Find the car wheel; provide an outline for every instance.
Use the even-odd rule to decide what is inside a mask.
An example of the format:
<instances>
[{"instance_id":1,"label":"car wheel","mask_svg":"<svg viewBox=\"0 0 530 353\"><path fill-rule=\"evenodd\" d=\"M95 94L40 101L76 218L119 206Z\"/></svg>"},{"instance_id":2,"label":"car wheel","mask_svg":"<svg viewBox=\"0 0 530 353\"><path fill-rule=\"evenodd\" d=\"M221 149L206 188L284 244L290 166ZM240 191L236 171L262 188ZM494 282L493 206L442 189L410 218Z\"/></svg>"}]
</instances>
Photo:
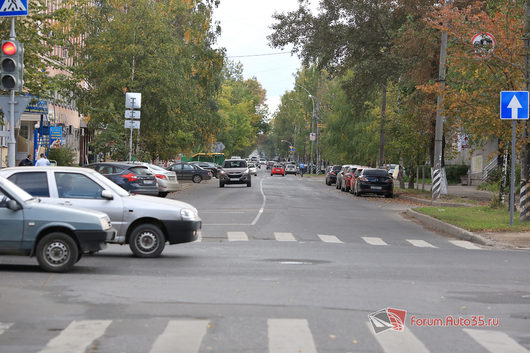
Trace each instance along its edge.
<instances>
[{"instance_id":1,"label":"car wheel","mask_svg":"<svg viewBox=\"0 0 530 353\"><path fill-rule=\"evenodd\" d=\"M145 258L151 258L158 257L162 252L165 246L165 238L159 227L153 224L141 224L132 231L129 240L129 245L131 250L135 256Z\"/></svg>"},{"instance_id":2,"label":"car wheel","mask_svg":"<svg viewBox=\"0 0 530 353\"><path fill-rule=\"evenodd\" d=\"M271 175L272 176L273 176L272 172Z\"/></svg>"},{"instance_id":3,"label":"car wheel","mask_svg":"<svg viewBox=\"0 0 530 353\"><path fill-rule=\"evenodd\" d=\"M248 181L246 185L248 186L246 187L251 187L251 181Z\"/></svg>"},{"instance_id":4,"label":"car wheel","mask_svg":"<svg viewBox=\"0 0 530 353\"><path fill-rule=\"evenodd\" d=\"M285 174L282 174L283 177L285 177Z\"/></svg>"},{"instance_id":5,"label":"car wheel","mask_svg":"<svg viewBox=\"0 0 530 353\"><path fill-rule=\"evenodd\" d=\"M326 185L330 186L331 184L326 178L325 184L326 182Z\"/></svg>"},{"instance_id":6,"label":"car wheel","mask_svg":"<svg viewBox=\"0 0 530 353\"><path fill-rule=\"evenodd\" d=\"M36 246L36 254L37 260L41 268L49 272L64 272L69 271L80 258L80 252L76 242L67 234L60 232L53 232L43 237Z\"/></svg>"},{"instance_id":7,"label":"car wheel","mask_svg":"<svg viewBox=\"0 0 530 353\"><path fill-rule=\"evenodd\" d=\"M224 183L220 181L219 183L219 187L222 188L226 185Z\"/></svg>"},{"instance_id":8,"label":"car wheel","mask_svg":"<svg viewBox=\"0 0 530 353\"><path fill-rule=\"evenodd\" d=\"M393 198L393 193L391 193L383 195L386 197L384 198Z\"/></svg>"},{"instance_id":9,"label":"car wheel","mask_svg":"<svg viewBox=\"0 0 530 353\"><path fill-rule=\"evenodd\" d=\"M200 183L202 181L202 177L199 175L194 175L192 179L193 182L196 183Z\"/></svg>"},{"instance_id":10,"label":"car wheel","mask_svg":"<svg viewBox=\"0 0 530 353\"><path fill-rule=\"evenodd\" d=\"M159 197L165 198L168 194L168 192L159 192Z\"/></svg>"}]
</instances>

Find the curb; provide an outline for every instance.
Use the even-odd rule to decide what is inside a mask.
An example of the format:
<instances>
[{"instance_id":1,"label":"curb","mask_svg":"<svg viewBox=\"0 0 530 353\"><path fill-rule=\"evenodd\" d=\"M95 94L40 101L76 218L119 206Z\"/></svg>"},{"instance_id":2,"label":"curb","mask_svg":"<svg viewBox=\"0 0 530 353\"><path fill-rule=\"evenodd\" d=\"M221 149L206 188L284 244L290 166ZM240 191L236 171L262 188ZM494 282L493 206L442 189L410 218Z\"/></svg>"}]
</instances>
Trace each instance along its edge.
<instances>
[{"instance_id":1,"label":"curb","mask_svg":"<svg viewBox=\"0 0 530 353\"><path fill-rule=\"evenodd\" d=\"M462 203L455 203L439 201L434 201L416 197L405 195L399 195L398 198L422 204L428 206L433 206L454 207L473 207L477 205L475 205Z\"/></svg>"},{"instance_id":2,"label":"curb","mask_svg":"<svg viewBox=\"0 0 530 353\"><path fill-rule=\"evenodd\" d=\"M415 211L411 209L407 209L404 213L408 216L418 221L429 228L433 229L437 231L445 233L460 239L469 241L483 245L491 246L495 243L479 235L448 223L442 221L435 218Z\"/></svg>"}]
</instances>

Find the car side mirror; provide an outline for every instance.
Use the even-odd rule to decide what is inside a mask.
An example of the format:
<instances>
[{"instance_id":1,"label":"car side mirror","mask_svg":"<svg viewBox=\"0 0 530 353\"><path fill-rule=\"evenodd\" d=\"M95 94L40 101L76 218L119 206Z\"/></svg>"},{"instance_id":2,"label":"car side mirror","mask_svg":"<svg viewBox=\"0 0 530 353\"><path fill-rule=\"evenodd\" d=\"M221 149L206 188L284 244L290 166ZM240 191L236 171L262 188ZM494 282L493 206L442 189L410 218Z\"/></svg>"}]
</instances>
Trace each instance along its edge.
<instances>
[{"instance_id":1,"label":"car side mirror","mask_svg":"<svg viewBox=\"0 0 530 353\"><path fill-rule=\"evenodd\" d=\"M17 211L21 209L22 207L14 200L11 200L7 201L6 207L12 211Z\"/></svg>"},{"instance_id":2,"label":"car side mirror","mask_svg":"<svg viewBox=\"0 0 530 353\"><path fill-rule=\"evenodd\" d=\"M101 193L102 198L109 200L113 200L114 198L112 193L108 190L103 190Z\"/></svg>"}]
</instances>

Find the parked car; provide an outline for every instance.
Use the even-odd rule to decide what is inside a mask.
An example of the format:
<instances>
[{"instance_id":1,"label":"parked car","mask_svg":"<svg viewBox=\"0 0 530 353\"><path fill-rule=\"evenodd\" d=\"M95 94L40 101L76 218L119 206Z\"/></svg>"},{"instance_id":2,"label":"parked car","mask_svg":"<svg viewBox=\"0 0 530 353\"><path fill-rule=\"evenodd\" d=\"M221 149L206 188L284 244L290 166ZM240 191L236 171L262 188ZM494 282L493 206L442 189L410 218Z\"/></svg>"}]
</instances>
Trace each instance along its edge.
<instances>
[{"instance_id":1,"label":"parked car","mask_svg":"<svg viewBox=\"0 0 530 353\"><path fill-rule=\"evenodd\" d=\"M350 182L352 186L349 191L350 193L354 194L355 186L356 181L359 176L361 173L366 167L358 167L353 174L352 178L351 178Z\"/></svg>"},{"instance_id":2,"label":"parked car","mask_svg":"<svg viewBox=\"0 0 530 353\"><path fill-rule=\"evenodd\" d=\"M41 268L51 272L65 272L71 269L81 258L84 253L100 251L105 247L105 243L116 236L116 230L112 228L110 219L105 213L95 211L75 209L63 206L45 204L5 178L0 177L0 254L35 256Z\"/></svg>"},{"instance_id":3,"label":"parked car","mask_svg":"<svg viewBox=\"0 0 530 353\"><path fill-rule=\"evenodd\" d=\"M87 165L86 167L95 170L124 189L131 193L157 196L159 191L155 177L146 166L127 163L129 162L100 162Z\"/></svg>"},{"instance_id":4,"label":"parked car","mask_svg":"<svg viewBox=\"0 0 530 353\"><path fill-rule=\"evenodd\" d=\"M43 203L64 205L77 208L91 209L107 213L118 233L111 243L128 244L132 252L139 257L158 257L164 249L166 243L175 244L195 241L202 224L196 208L186 203L170 199L164 199L141 195L132 195L100 174L88 168L70 167L19 167L0 169L0 175L6 177L32 195L40 197Z\"/></svg>"},{"instance_id":5,"label":"parked car","mask_svg":"<svg viewBox=\"0 0 530 353\"><path fill-rule=\"evenodd\" d=\"M330 186L331 185L337 182L337 173L340 172L340 171L342 167L341 165L332 165L334 166L329 166L326 172L326 176L325 181L326 185Z\"/></svg>"},{"instance_id":6,"label":"parked car","mask_svg":"<svg viewBox=\"0 0 530 353\"><path fill-rule=\"evenodd\" d=\"M222 168L219 174L219 187L223 187L227 184L245 184L249 187L251 187L251 175L246 161L242 159L229 159L224 161Z\"/></svg>"},{"instance_id":7,"label":"parked car","mask_svg":"<svg viewBox=\"0 0 530 353\"><path fill-rule=\"evenodd\" d=\"M352 186L353 186L351 182L352 182L354 174L359 167L360 169L360 166L356 165L352 165L354 166L351 166L345 171L343 175L340 189L343 191L347 192L351 190Z\"/></svg>"},{"instance_id":8,"label":"parked car","mask_svg":"<svg viewBox=\"0 0 530 353\"><path fill-rule=\"evenodd\" d=\"M161 167L152 164L146 163L130 163L144 166L148 168L151 173L155 176L159 192L158 196L162 197L166 197L170 192L175 192L179 190L179 184L178 179L175 172L167 170Z\"/></svg>"},{"instance_id":9,"label":"parked car","mask_svg":"<svg viewBox=\"0 0 530 353\"><path fill-rule=\"evenodd\" d=\"M358 177L355 182L354 191L355 196L361 196L368 193L381 194L388 198L393 198L393 179L388 173L385 169L366 168L361 171Z\"/></svg>"},{"instance_id":10,"label":"parked car","mask_svg":"<svg viewBox=\"0 0 530 353\"><path fill-rule=\"evenodd\" d=\"M349 164L346 164L348 165L342 165L341 169L340 170L337 174L336 179L336 189L340 189L342 184L342 179L345 171L353 165Z\"/></svg>"},{"instance_id":11,"label":"parked car","mask_svg":"<svg viewBox=\"0 0 530 353\"><path fill-rule=\"evenodd\" d=\"M283 165L278 163L273 166L271 170L271 176L276 175L280 175L285 176L285 170Z\"/></svg>"},{"instance_id":12,"label":"parked car","mask_svg":"<svg viewBox=\"0 0 530 353\"><path fill-rule=\"evenodd\" d=\"M292 174L297 175L297 168L295 164L292 164L290 163L285 165L285 174Z\"/></svg>"},{"instance_id":13,"label":"parked car","mask_svg":"<svg viewBox=\"0 0 530 353\"><path fill-rule=\"evenodd\" d=\"M175 164L167 169L176 172L177 178L180 180L191 180L195 183L199 183L203 180L209 180L213 177L211 171L202 168L196 165L186 162L180 162Z\"/></svg>"},{"instance_id":14,"label":"parked car","mask_svg":"<svg viewBox=\"0 0 530 353\"><path fill-rule=\"evenodd\" d=\"M221 168L221 166L217 164L212 162L196 161L192 161L188 163L198 166L211 172L213 177L218 178L218 173Z\"/></svg>"},{"instance_id":15,"label":"parked car","mask_svg":"<svg viewBox=\"0 0 530 353\"><path fill-rule=\"evenodd\" d=\"M251 162L252 163L248 163L248 167L251 175L257 176L257 168L256 164Z\"/></svg>"}]
</instances>

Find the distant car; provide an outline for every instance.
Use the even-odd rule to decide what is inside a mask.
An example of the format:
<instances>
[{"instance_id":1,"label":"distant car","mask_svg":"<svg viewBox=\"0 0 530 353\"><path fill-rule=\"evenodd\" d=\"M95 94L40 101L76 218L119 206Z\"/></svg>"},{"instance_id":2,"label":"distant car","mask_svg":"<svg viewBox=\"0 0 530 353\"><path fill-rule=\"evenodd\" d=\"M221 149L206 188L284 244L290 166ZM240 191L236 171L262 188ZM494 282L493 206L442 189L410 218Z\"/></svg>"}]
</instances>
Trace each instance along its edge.
<instances>
[{"instance_id":1,"label":"distant car","mask_svg":"<svg viewBox=\"0 0 530 353\"><path fill-rule=\"evenodd\" d=\"M329 167L327 168L329 168L326 173L325 183L329 186L337 182L337 173L341 170L342 166L340 165L334 165Z\"/></svg>"},{"instance_id":2,"label":"distant car","mask_svg":"<svg viewBox=\"0 0 530 353\"><path fill-rule=\"evenodd\" d=\"M91 209L106 213L109 217L117 231L117 236L108 242L128 245L135 256L146 258L158 257L162 252L166 243L175 244L195 241L198 236L197 232L201 229L202 223L196 208L186 203L180 201L149 196L130 194L100 174L88 168L72 167L18 167L1 169L0 175L6 177L32 195L40 198L43 203L65 205L75 208Z\"/></svg>"},{"instance_id":3,"label":"distant car","mask_svg":"<svg viewBox=\"0 0 530 353\"><path fill-rule=\"evenodd\" d=\"M361 171L358 177L355 182L354 191L355 196L361 196L364 194L372 193L375 194L381 194L388 198L393 198L393 178L389 176L387 171L383 169L366 168Z\"/></svg>"},{"instance_id":4,"label":"distant car","mask_svg":"<svg viewBox=\"0 0 530 353\"><path fill-rule=\"evenodd\" d=\"M343 191L347 192L351 190L352 188L352 182L354 174L358 168L362 168L361 167L357 165L353 165L348 168L343 174L340 188L342 192Z\"/></svg>"},{"instance_id":5,"label":"distant car","mask_svg":"<svg viewBox=\"0 0 530 353\"><path fill-rule=\"evenodd\" d=\"M283 166L284 165L279 164L275 164L271 169L271 176L276 175L280 175L285 176L285 170Z\"/></svg>"},{"instance_id":6,"label":"distant car","mask_svg":"<svg viewBox=\"0 0 530 353\"><path fill-rule=\"evenodd\" d=\"M266 166L266 168L267 170L272 168L274 166L275 162L273 161L267 161Z\"/></svg>"},{"instance_id":7,"label":"distant car","mask_svg":"<svg viewBox=\"0 0 530 353\"><path fill-rule=\"evenodd\" d=\"M127 163L129 162L100 162L87 165L86 167L95 170L109 179L125 190L135 194L153 195L155 196L159 195L159 191L155 176L151 172L148 167L142 165Z\"/></svg>"},{"instance_id":8,"label":"distant car","mask_svg":"<svg viewBox=\"0 0 530 353\"><path fill-rule=\"evenodd\" d=\"M97 211L76 209L64 206L45 204L5 178L0 177L0 254L35 256L41 268L50 272L65 272L71 269L81 258L83 253L96 252L104 248L107 241L115 237L117 231L112 228L110 218L105 214Z\"/></svg>"},{"instance_id":9,"label":"distant car","mask_svg":"<svg viewBox=\"0 0 530 353\"><path fill-rule=\"evenodd\" d=\"M218 165L212 162L196 161L192 161L188 163L201 167L201 168L208 170L212 173L212 175L213 177L218 178L218 173L221 167Z\"/></svg>"},{"instance_id":10,"label":"distant car","mask_svg":"<svg viewBox=\"0 0 530 353\"><path fill-rule=\"evenodd\" d=\"M251 175L257 176L257 168L256 164L251 162L252 163L248 163L248 167Z\"/></svg>"},{"instance_id":11,"label":"distant car","mask_svg":"<svg viewBox=\"0 0 530 353\"><path fill-rule=\"evenodd\" d=\"M175 192L179 190L179 184L178 179L175 172L170 171L158 166L152 164L146 163L131 163L133 164L142 165L148 168L153 175L155 176L158 187L159 192L158 196L165 197L171 192Z\"/></svg>"},{"instance_id":12,"label":"distant car","mask_svg":"<svg viewBox=\"0 0 530 353\"><path fill-rule=\"evenodd\" d=\"M249 187L251 187L251 175L246 161L242 159L229 159L224 161L222 169L219 173L219 187L223 187L227 184L245 184Z\"/></svg>"},{"instance_id":13,"label":"distant car","mask_svg":"<svg viewBox=\"0 0 530 353\"><path fill-rule=\"evenodd\" d=\"M297 175L297 169L296 165L292 164L286 164L285 167L285 174L292 174Z\"/></svg>"},{"instance_id":14,"label":"distant car","mask_svg":"<svg viewBox=\"0 0 530 353\"><path fill-rule=\"evenodd\" d=\"M267 164L267 160L264 158L260 158L259 162L261 165L265 165Z\"/></svg>"},{"instance_id":15,"label":"distant car","mask_svg":"<svg viewBox=\"0 0 530 353\"><path fill-rule=\"evenodd\" d=\"M240 156L231 156L230 160L231 159L239 159L237 160L242 159Z\"/></svg>"},{"instance_id":16,"label":"distant car","mask_svg":"<svg viewBox=\"0 0 530 353\"><path fill-rule=\"evenodd\" d=\"M193 164L186 162L180 162L175 164L167 169L175 172L179 180L191 180L195 183L199 183L203 180L209 180L213 177L211 171L202 168Z\"/></svg>"}]
</instances>

